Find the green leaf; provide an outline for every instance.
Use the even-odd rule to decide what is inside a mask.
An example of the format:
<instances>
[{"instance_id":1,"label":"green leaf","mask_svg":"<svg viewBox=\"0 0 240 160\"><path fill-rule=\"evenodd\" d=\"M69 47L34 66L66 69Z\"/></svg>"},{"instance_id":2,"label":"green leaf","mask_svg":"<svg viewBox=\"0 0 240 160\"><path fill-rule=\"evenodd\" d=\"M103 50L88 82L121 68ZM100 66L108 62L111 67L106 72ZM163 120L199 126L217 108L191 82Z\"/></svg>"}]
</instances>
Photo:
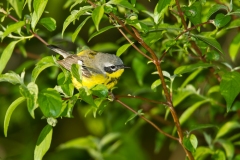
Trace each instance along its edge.
<instances>
[{"instance_id":1,"label":"green leaf","mask_svg":"<svg viewBox=\"0 0 240 160\"><path fill-rule=\"evenodd\" d=\"M22 18L22 14L24 2L24 0L8 0L8 1L14 9L16 13L20 19Z\"/></svg>"},{"instance_id":2,"label":"green leaf","mask_svg":"<svg viewBox=\"0 0 240 160\"><path fill-rule=\"evenodd\" d=\"M71 73L74 78L76 78L77 81L81 83L82 83L82 73L81 66L80 65L82 64L72 64L71 69Z\"/></svg>"},{"instance_id":3,"label":"green leaf","mask_svg":"<svg viewBox=\"0 0 240 160\"><path fill-rule=\"evenodd\" d=\"M133 7L132 4L131 4L126 0L111 0L106 3L108 4L112 4L120 6L134 11L134 12L138 13L138 10Z\"/></svg>"},{"instance_id":4,"label":"green leaf","mask_svg":"<svg viewBox=\"0 0 240 160\"><path fill-rule=\"evenodd\" d=\"M153 17L155 24L159 24L160 20L163 16L166 11L166 10L171 2L171 0L159 0L156 6L155 5L154 13Z\"/></svg>"},{"instance_id":5,"label":"green leaf","mask_svg":"<svg viewBox=\"0 0 240 160\"><path fill-rule=\"evenodd\" d=\"M59 146L59 148L60 150L67 149L75 148L80 149L90 150L91 149L96 148L96 142L99 140L95 137L91 136L86 136L88 137L83 137L71 140L64 143Z\"/></svg>"},{"instance_id":6,"label":"green leaf","mask_svg":"<svg viewBox=\"0 0 240 160\"><path fill-rule=\"evenodd\" d=\"M217 28L219 28L223 27L228 24L231 20L231 16L229 15L225 15L221 13L217 14L217 15L214 20L214 23Z\"/></svg>"},{"instance_id":7,"label":"green leaf","mask_svg":"<svg viewBox=\"0 0 240 160\"><path fill-rule=\"evenodd\" d=\"M118 49L116 54L119 58L121 55L122 54L132 45L130 44L124 44L124 45L118 48Z\"/></svg>"},{"instance_id":8,"label":"green leaf","mask_svg":"<svg viewBox=\"0 0 240 160\"><path fill-rule=\"evenodd\" d=\"M95 108L97 108L96 104L95 104L92 96L91 93L89 93L88 89L84 87L81 87L79 90L79 95L81 99L90 105Z\"/></svg>"},{"instance_id":9,"label":"green leaf","mask_svg":"<svg viewBox=\"0 0 240 160\"><path fill-rule=\"evenodd\" d=\"M180 88L182 89L183 88L191 81L195 79L195 77L202 71L201 67L200 69L198 69L189 75L182 84Z\"/></svg>"},{"instance_id":10,"label":"green leaf","mask_svg":"<svg viewBox=\"0 0 240 160\"><path fill-rule=\"evenodd\" d=\"M240 27L240 19L234 19L236 20L232 20L229 25L228 25L226 29L232 29Z\"/></svg>"},{"instance_id":11,"label":"green leaf","mask_svg":"<svg viewBox=\"0 0 240 160\"><path fill-rule=\"evenodd\" d=\"M135 117L144 115L144 113L142 113L142 109L140 109L140 111L139 109L135 115L135 113L133 114L126 120L125 125L130 121L134 119Z\"/></svg>"},{"instance_id":12,"label":"green leaf","mask_svg":"<svg viewBox=\"0 0 240 160\"><path fill-rule=\"evenodd\" d=\"M215 139L218 139L223 136L235 129L236 129L240 128L240 126L239 122L235 121L230 121L226 123L219 129L219 130L217 134Z\"/></svg>"},{"instance_id":13,"label":"green leaf","mask_svg":"<svg viewBox=\"0 0 240 160\"><path fill-rule=\"evenodd\" d=\"M162 80L158 79L154 81L151 86L151 89L154 90L160 85L161 85L161 81Z\"/></svg>"},{"instance_id":14,"label":"green leaf","mask_svg":"<svg viewBox=\"0 0 240 160\"><path fill-rule=\"evenodd\" d=\"M233 39L231 43L230 44L229 50L229 54L233 62L234 61L236 60L236 57L238 53L240 46L240 33L238 33Z\"/></svg>"},{"instance_id":15,"label":"green leaf","mask_svg":"<svg viewBox=\"0 0 240 160\"><path fill-rule=\"evenodd\" d=\"M52 32L53 31L56 29L56 23L55 19L54 19L50 17L48 17L40 19L39 23L45 27L47 29Z\"/></svg>"},{"instance_id":16,"label":"green leaf","mask_svg":"<svg viewBox=\"0 0 240 160\"><path fill-rule=\"evenodd\" d=\"M199 62L200 63L197 63L189 65L184 65L179 67L175 69L174 74L176 75L183 74L189 72L191 72L198 69L208 68L212 66L211 64Z\"/></svg>"},{"instance_id":17,"label":"green leaf","mask_svg":"<svg viewBox=\"0 0 240 160\"><path fill-rule=\"evenodd\" d=\"M196 92L196 90L192 85L188 85L186 88L180 89L178 91L176 95L173 95L173 105L176 106L180 103L186 98L190 95L193 94L197 93Z\"/></svg>"},{"instance_id":18,"label":"green leaf","mask_svg":"<svg viewBox=\"0 0 240 160\"><path fill-rule=\"evenodd\" d=\"M92 94L99 97L100 98L106 98L108 95L108 90L106 86L102 84L99 84L97 85L92 88L91 87Z\"/></svg>"},{"instance_id":19,"label":"green leaf","mask_svg":"<svg viewBox=\"0 0 240 160\"><path fill-rule=\"evenodd\" d=\"M9 44L8 44L6 48L4 49L0 59L0 73L1 75L3 71L6 66L6 65L10 58L12 54L15 47L15 45L20 41L13 41Z\"/></svg>"},{"instance_id":20,"label":"green leaf","mask_svg":"<svg viewBox=\"0 0 240 160\"><path fill-rule=\"evenodd\" d=\"M99 24L104 14L104 6L99 6L95 8L92 13L92 18L97 31L99 30Z\"/></svg>"},{"instance_id":21,"label":"green leaf","mask_svg":"<svg viewBox=\"0 0 240 160\"><path fill-rule=\"evenodd\" d=\"M33 6L34 10L32 18L31 26L34 31L35 27L37 24L44 11L47 4L48 0L34 0L33 2Z\"/></svg>"},{"instance_id":22,"label":"green leaf","mask_svg":"<svg viewBox=\"0 0 240 160\"><path fill-rule=\"evenodd\" d=\"M195 152L196 149L198 144L198 141L195 135L193 134L192 134L188 137L184 136L183 141L183 143L187 150L192 151L190 152Z\"/></svg>"},{"instance_id":23,"label":"green leaf","mask_svg":"<svg viewBox=\"0 0 240 160\"><path fill-rule=\"evenodd\" d=\"M240 16L240 9L236 9L236 10L230 13L227 14L232 15Z\"/></svg>"},{"instance_id":24,"label":"green leaf","mask_svg":"<svg viewBox=\"0 0 240 160\"><path fill-rule=\"evenodd\" d=\"M182 7L182 9L186 17L188 17L191 22L195 25L200 24L201 22L201 15L202 7L201 2L197 1L195 2L189 7Z\"/></svg>"},{"instance_id":25,"label":"green leaf","mask_svg":"<svg viewBox=\"0 0 240 160\"><path fill-rule=\"evenodd\" d=\"M214 151L208 147L198 147L196 150L195 154L194 152L194 159L199 160L205 160L206 158L207 157L212 154L214 154Z\"/></svg>"},{"instance_id":26,"label":"green leaf","mask_svg":"<svg viewBox=\"0 0 240 160\"><path fill-rule=\"evenodd\" d=\"M32 1L33 0L27 0L26 3L28 3L28 8L31 13L32 11L32 7L31 9Z\"/></svg>"},{"instance_id":27,"label":"green leaf","mask_svg":"<svg viewBox=\"0 0 240 160\"><path fill-rule=\"evenodd\" d=\"M88 40L88 42L93 38L98 35L110 29L115 28L117 27L115 26L109 26L105 27L96 32L93 33Z\"/></svg>"},{"instance_id":28,"label":"green leaf","mask_svg":"<svg viewBox=\"0 0 240 160\"><path fill-rule=\"evenodd\" d=\"M181 125L186 122L189 118L194 112L198 108L203 104L209 102L209 100L203 100L195 103L191 106L186 109L182 114L179 119L179 121Z\"/></svg>"},{"instance_id":29,"label":"green leaf","mask_svg":"<svg viewBox=\"0 0 240 160\"><path fill-rule=\"evenodd\" d=\"M94 7L90 6L85 6L83 7L82 7L78 10L74 10L70 13L72 14L68 16L64 22L62 32L62 37L63 35L65 30L69 25L71 23L77 19L82 15L89 11Z\"/></svg>"},{"instance_id":30,"label":"green leaf","mask_svg":"<svg viewBox=\"0 0 240 160\"><path fill-rule=\"evenodd\" d=\"M217 143L221 145L224 149L226 153L227 159L231 160L233 158L234 154L234 146L232 142L225 140L220 140L220 139L216 141Z\"/></svg>"},{"instance_id":31,"label":"green leaf","mask_svg":"<svg viewBox=\"0 0 240 160\"><path fill-rule=\"evenodd\" d=\"M223 51L220 44L219 43L215 38L203 36L204 35L192 35L192 36L197 38L201 40L215 48L220 52L223 53Z\"/></svg>"},{"instance_id":32,"label":"green leaf","mask_svg":"<svg viewBox=\"0 0 240 160\"><path fill-rule=\"evenodd\" d=\"M7 27L8 28L4 31L2 36L1 37L2 40L7 36L13 32L17 30L26 24L25 23L24 21L19 21L15 23Z\"/></svg>"},{"instance_id":33,"label":"green leaf","mask_svg":"<svg viewBox=\"0 0 240 160\"><path fill-rule=\"evenodd\" d=\"M19 104L25 101L25 97L20 97L13 102L11 104L7 110L6 115L5 113L4 124L4 134L6 138L7 136L7 132L11 116L13 112Z\"/></svg>"},{"instance_id":34,"label":"green leaf","mask_svg":"<svg viewBox=\"0 0 240 160\"><path fill-rule=\"evenodd\" d=\"M222 150L219 150L215 151L216 152L212 155L211 159L214 160L226 160L226 158L225 154Z\"/></svg>"},{"instance_id":35,"label":"green leaf","mask_svg":"<svg viewBox=\"0 0 240 160\"><path fill-rule=\"evenodd\" d=\"M57 86L53 89L55 89L59 92L64 94L66 98L67 97L72 97L74 92L74 87L72 83L70 74L67 75L69 77L64 77L67 76L62 72L58 75L57 80L59 85L57 88ZM59 87L61 88L58 88Z\"/></svg>"},{"instance_id":36,"label":"green leaf","mask_svg":"<svg viewBox=\"0 0 240 160\"><path fill-rule=\"evenodd\" d=\"M138 82L140 86L143 85L143 80L147 72L148 68L146 67L146 63L144 61L142 57L135 57L133 60L132 64L132 68L134 71Z\"/></svg>"},{"instance_id":37,"label":"green leaf","mask_svg":"<svg viewBox=\"0 0 240 160\"><path fill-rule=\"evenodd\" d=\"M23 79L17 74L15 72L11 72L9 73L1 74L0 77L0 82L8 82L14 85L18 84L22 84L23 86L24 82L23 84Z\"/></svg>"},{"instance_id":38,"label":"green leaf","mask_svg":"<svg viewBox=\"0 0 240 160\"><path fill-rule=\"evenodd\" d=\"M115 141L119 139L121 135L120 133L110 133L106 135L101 139L100 144L101 147L108 146L106 145L113 143L111 142Z\"/></svg>"},{"instance_id":39,"label":"green leaf","mask_svg":"<svg viewBox=\"0 0 240 160\"><path fill-rule=\"evenodd\" d=\"M45 69L52 66L57 66L57 65L54 60L53 57L49 56L42 58L36 65L32 72L31 81L34 82L35 82L39 74Z\"/></svg>"},{"instance_id":40,"label":"green leaf","mask_svg":"<svg viewBox=\"0 0 240 160\"><path fill-rule=\"evenodd\" d=\"M219 10L223 10L228 11L228 7L222 4L216 4L210 7L208 13L204 16L206 16L206 22L211 16L212 15L218 11Z\"/></svg>"},{"instance_id":41,"label":"green leaf","mask_svg":"<svg viewBox=\"0 0 240 160\"><path fill-rule=\"evenodd\" d=\"M72 112L73 110L73 108L78 99L79 95L77 94L76 94L72 96L71 95L70 99L64 101L62 105L62 108L60 116L61 117L73 118Z\"/></svg>"},{"instance_id":42,"label":"green leaf","mask_svg":"<svg viewBox=\"0 0 240 160\"><path fill-rule=\"evenodd\" d=\"M233 71L235 72L226 72L222 75L222 79L220 83L220 91L223 96L225 99L227 103L227 112L230 111L232 104L234 101L237 95L239 94L240 90L240 80L239 82L240 77L240 73Z\"/></svg>"},{"instance_id":43,"label":"green leaf","mask_svg":"<svg viewBox=\"0 0 240 160\"><path fill-rule=\"evenodd\" d=\"M194 125L190 126L189 131L187 131L191 133L192 131L205 129L206 128L217 128L218 130L218 126L211 124L196 124L198 125Z\"/></svg>"},{"instance_id":44,"label":"green leaf","mask_svg":"<svg viewBox=\"0 0 240 160\"><path fill-rule=\"evenodd\" d=\"M50 88L42 90L39 94L38 101L40 108L43 113L45 117L52 117L56 118L60 115L62 106L62 100L59 93L55 90L51 88Z\"/></svg>"},{"instance_id":45,"label":"green leaf","mask_svg":"<svg viewBox=\"0 0 240 160\"><path fill-rule=\"evenodd\" d=\"M21 85L20 87L19 85L19 90L22 96L26 98L27 102L28 112L29 110L30 115L34 118L35 118L34 113L34 111L38 106L37 100L38 96L38 87L34 82L30 82L27 86L28 87Z\"/></svg>"},{"instance_id":46,"label":"green leaf","mask_svg":"<svg viewBox=\"0 0 240 160\"><path fill-rule=\"evenodd\" d=\"M43 157L50 147L51 143L53 130L52 126L48 125L46 125L41 132L38 138L37 143L35 147L34 154L34 160L42 160Z\"/></svg>"},{"instance_id":47,"label":"green leaf","mask_svg":"<svg viewBox=\"0 0 240 160\"><path fill-rule=\"evenodd\" d=\"M83 20L81 24L80 22L80 24L77 28L72 35L72 42L74 42L78 34L89 18L91 18L91 16L88 16L84 21Z\"/></svg>"}]
</instances>

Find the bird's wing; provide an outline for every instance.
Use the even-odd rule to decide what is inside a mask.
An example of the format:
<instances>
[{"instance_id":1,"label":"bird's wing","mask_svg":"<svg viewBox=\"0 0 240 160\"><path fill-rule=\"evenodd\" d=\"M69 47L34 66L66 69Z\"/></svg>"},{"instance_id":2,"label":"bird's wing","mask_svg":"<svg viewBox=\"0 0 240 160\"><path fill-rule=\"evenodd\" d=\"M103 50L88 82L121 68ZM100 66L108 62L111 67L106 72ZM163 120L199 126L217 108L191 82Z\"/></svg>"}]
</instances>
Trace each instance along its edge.
<instances>
[{"instance_id":1,"label":"bird's wing","mask_svg":"<svg viewBox=\"0 0 240 160\"><path fill-rule=\"evenodd\" d=\"M83 62L82 57L76 56L78 55L73 55L69 56L61 60L57 61L59 64L68 70L71 71L71 68L72 64L77 64L81 66L81 68L83 76L88 77L90 77L92 74L92 69L88 68L90 67L85 66Z\"/></svg>"}]
</instances>

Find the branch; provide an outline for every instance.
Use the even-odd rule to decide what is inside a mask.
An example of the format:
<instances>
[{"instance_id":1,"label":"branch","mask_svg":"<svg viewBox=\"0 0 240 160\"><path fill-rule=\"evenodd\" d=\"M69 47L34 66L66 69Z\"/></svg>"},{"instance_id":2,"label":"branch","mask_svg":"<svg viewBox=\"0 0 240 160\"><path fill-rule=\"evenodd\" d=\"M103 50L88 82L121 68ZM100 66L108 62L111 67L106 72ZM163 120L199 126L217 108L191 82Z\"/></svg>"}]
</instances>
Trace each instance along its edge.
<instances>
[{"instance_id":1,"label":"branch","mask_svg":"<svg viewBox=\"0 0 240 160\"><path fill-rule=\"evenodd\" d=\"M142 115L138 115L139 117L151 125L159 132L172 139L178 141L179 139L167 133L162 130L156 125L154 123L143 116ZM132 112L136 114L138 114L138 112L137 112L121 101L117 99L114 100L116 101L126 108Z\"/></svg>"},{"instance_id":2,"label":"branch","mask_svg":"<svg viewBox=\"0 0 240 160\"><path fill-rule=\"evenodd\" d=\"M41 41L44 45L49 45L46 41L42 39L39 35L35 33L31 30L30 29L30 33L35 37ZM4 13L5 15L11 19L16 22L18 22L18 20L14 17L6 12L3 8L0 8L1 9L0 12ZM26 26L23 27L26 29Z\"/></svg>"}]
</instances>

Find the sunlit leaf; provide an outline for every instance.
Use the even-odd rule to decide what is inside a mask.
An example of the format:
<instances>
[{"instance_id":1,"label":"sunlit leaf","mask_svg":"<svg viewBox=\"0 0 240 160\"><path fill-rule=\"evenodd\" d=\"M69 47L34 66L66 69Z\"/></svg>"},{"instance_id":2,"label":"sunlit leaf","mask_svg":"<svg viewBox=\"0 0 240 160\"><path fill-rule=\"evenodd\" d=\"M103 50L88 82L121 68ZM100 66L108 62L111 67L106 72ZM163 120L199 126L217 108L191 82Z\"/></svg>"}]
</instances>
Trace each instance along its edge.
<instances>
[{"instance_id":1,"label":"sunlit leaf","mask_svg":"<svg viewBox=\"0 0 240 160\"><path fill-rule=\"evenodd\" d=\"M13 112L19 104L20 104L25 101L25 97L19 97L19 98L12 102L8 109L7 110L6 115L5 113L4 124L4 134L6 138L7 136L7 132L11 116Z\"/></svg>"},{"instance_id":2,"label":"sunlit leaf","mask_svg":"<svg viewBox=\"0 0 240 160\"><path fill-rule=\"evenodd\" d=\"M82 86L79 90L79 95L82 100L89 104L93 107L97 108L96 104L95 104L92 96L89 92L88 94L87 88L83 87Z\"/></svg>"},{"instance_id":3,"label":"sunlit leaf","mask_svg":"<svg viewBox=\"0 0 240 160\"><path fill-rule=\"evenodd\" d=\"M104 6L99 6L95 8L92 13L92 18L95 26L98 32L99 28L99 24L104 14Z\"/></svg>"},{"instance_id":4,"label":"sunlit leaf","mask_svg":"<svg viewBox=\"0 0 240 160\"><path fill-rule=\"evenodd\" d=\"M48 125L46 125L41 132L38 138L37 143L35 147L34 154L34 160L41 160L45 154L49 149L51 144L53 130L52 126Z\"/></svg>"},{"instance_id":5,"label":"sunlit leaf","mask_svg":"<svg viewBox=\"0 0 240 160\"><path fill-rule=\"evenodd\" d=\"M226 29L232 29L240 27L240 19L234 19L236 20L232 20L229 25L228 25Z\"/></svg>"},{"instance_id":6,"label":"sunlit leaf","mask_svg":"<svg viewBox=\"0 0 240 160\"><path fill-rule=\"evenodd\" d=\"M62 32L62 37L63 35L65 30L69 25L71 23L77 19L82 15L88 11L90 11L92 8L92 6L86 6L82 7L78 10L74 10L70 13L72 14L68 16L64 22Z\"/></svg>"},{"instance_id":7,"label":"sunlit leaf","mask_svg":"<svg viewBox=\"0 0 240 160\"><path fill-rule=\"evenodd\" d=\"M107 4L113 4L121 6L129 9L134 11L134 12L138 13L138 10L133 7L132 4L131 5L128 1L124 0L110 0L110 2L109 0Z\"/></svg>"},{"instance_id":8,"label":"sunlit leaf","mask_svg":"<svg viewBox=\"0 0 240 160\"><path fill-rule=\"evenodd\" d=\"M237 95L239 94L240 90L240 83L239 78L240 80L240 75L239 73L234 71L235 72L226 72L222 75L222 79L220 83L220 91L223 96L225 99L227 103L227 111L230 111L232 104L234 101Z\"/></svg>"},{"instance_id":9,"label":"sunlit leaf","mask_svg":"<svg viewBox=\"0 0 240 160\"><path fill-rule=\"evenodd\" d=\"M193 157L194 155L194 159L198 160L202 159L201 160L207 159L205 158L208 157L210 155L214 154L214 151L208 147L198 147L196 150L196 152L194 152Z\"/></svg>"},{"instance_id":10,"label":"sunlit leaf","mask_svg":"<svg viewBox=\"0 0 240 160\"><path fill-rule=\"evenodd\" d=\"M34 12L33 13L31 25L32 29L34 30L39 20L43 13L48 2L48 0L34 0L33 3Z\"/></svg>"},{"instance_id":11,"label":"sunlit leaf","mask_svg":"<svg viewBox=\"0 0 240 160\"><path fill-rule=\"evenodd\" d=\"M55 19L54 19L50 17L47 17L40 19L39 23L44 26L44 27L50 31L54 31L56 28L56 23Z\"/></svg>"},{"instance_id":12,"label":"sunlit leaf","mask_svg":"<svg viewBox=\"0 0 240 160\"><path fill-rule=\"evenodd\" d=\"M161 81L162 80L158 79L154 81L151 86L151 89L154 90L160 85L161 85Z\"/></svg>"},{"instance_id":13,"label":"sunlit leaf","mask_svg":"<svg viewBox=\"0 0 240 160\"><path fill-rule=\"evenodd\" d=\"M218 129L218 126L217 125L209 124L196 124L198 125L194 125L190 126L189 131L190 132L197 130L200 130L208 128L214 128Z\"/></svg>"},{"instance_id":14,"label":"sunlit leaf","mask_svg":"<svg viewBox=\"0 0 240 160\"><path fill-rule=\"evenodd\" d=\"M52 66L57 66L57 65L54 61L53 57L49 56L47 57L45 57L40 60L36 65L32 72L32 74L31 78L33 82L35 82L39 74L45 69Z\"/></svg>"},{"instance_id":15,"label":"sunlit leaf","mask_svg":"<svg viewBox=\"0 0 240 160\"><path fill-rule=\"evenodd\" d=\"M93 38L98 35L110 29L115 28L117 27L115 26L109 26L105 27L96 32L95 32L89 37L88 42Z\"/></svg>"},{"instance_id":16,"label":"sunlit leaf","mask_svg":"<svg viewBox=\"0 0 240 160\"><path fill-rule=\"evenodd\" d=\"M7 45L7 47L3 50L0 60L0 73L1 75L3 71L6 66L6 65L8 62L12 54L15 47L15 45L20 41L12 41L11 43Z\"/></svg>"},{"instance_id":17,"label":"sunlit leaf","mask_svg":"<svg viewBox=\"0 0 240 160\"><path fill-rule=\"evenodd\" d=\"M71 73L74 78L80 83L82 83L82 73L81 66L78 64L72 64L71 69Z\"/></svg>"},{"instance_id":18,"label":"sunlit leaf","mask_svg":"<svg viewBox=\"0 0 240 160\"><path fill-rule=\"evenodd\" d=\"M1 37L2 40L7 36L13 32L17 30L26 24L25 23L24 21L19 21L15 23L7 27L8 28L4 31L2 36Z\"/></svg>"},{"instance_id":19,"label":"sunlit leaf","mask_svg":"<svg viewBox=\"0 0 240 160\"><path fill-rule=\"evenodd\" d=\"M240 33L238 33L233 39L231 43L230 44L229 50L229 54L233 62L234 61L236 60L236 57L238 53L240 46Z\"/></svg>"},{"instance_id":20,"label":"sunlit leaf","mask_svg":"<svg viewBox=\"0 0 240 160\"><path fill-rule=\"evenodd\" d=\"M184 136L183 141L183 143L186 148L187 149L192 152L195 152L196 149L198 144L198 141L195 135L193 134L192 134L188 137Z\"/></svg>"},{"instance_id":21,"label":"sunlit leaf","mask_svg":"<svg viewBox=\"0 0 240 160\"><path fill-rule=\"evenodd\" d=\"M82 28L89 18L91 18L91 16L88 16L85 20L81 22L79 26L77 28L72 35L72 42L74 42L78 34Z\"/></svg>"},{"instance_id":22,"label":"sunlit leaf","mask_svg":"<svg viewBox=\"0 0 240 160\"><path fill-rule=\"evenodd\" d=\"M200 62L198 63L197 63L189 65L183 65L175 69L174 73L175 75L179 74L183 74L189 72L191 72L195 70L200 69L207 68L212 66L212 64L204 63Z\"/></svg>"},{"instance_id":23,"label":"sunlit leaf","mask_svg":"<svg viewBox=\"0 0 240 160\"><path fill-rule=\"evenodd\" d=\"M212 156L211 159L214 160L226 160L226 157L224 151L220 150L218 150L216 151L215 152Z\"/></svg>"},{"instance_id":24,"label":"sunlit leaf","mask_svg":"<svg viewBox=\"0 0 240 160\"><path fill-rule=\"evenodd\" d=\"M153 15L154 21L156 24L159 24L160 20L166 11L167 7L168 7L171 1L172 0L159 0L155 7L154 12L154 17Z\"/></svg>"},{"instance_id":25,"label":"sunlit leaf","mask_svg":"<svg viewBox=\"0 0 240 160\"><path fill-rule=\"evenodd\" d=\"M0 77L0 82L8 82L14 85L19 84L24 84L23 81L23 80L19 75L14 72L10 72L10 73L1 74Z\"/></svg>"},{"instance_id":26,"label":"sunlit leaf","mask_svg":"<svg viewBox=\"0 0 240 160\"><path fill-rule=\"evenodd\" d=\"M118 48L118 49L116 54L119 58L121 55L122 54L132 45L130 44L126 44L122 45L122 46Z\"/></svg>"},{"instance_id":27,"label":"sunlit leaf","mask_svg":"<svg viewBox=\"0 0 240 160\"><path fill-rule=\"evenodd\" d=\"M182 114L179 119L180 124L181 124L185 123L194 112L198 108L205 103L209 102L209 100L201 100L203 101L196 102L191 106L186 109Z\"/></svg>"},{"instance_id":28,"label":"sunlit leaf","mask_svg":"<svg viewBox=\"0 0 240 160\"><path fill-rule=\"evenodd\" d=\"M233 143L229 141L220 139L216 141L218 142L217 143L221 145L224 149L226 153L227 159L232 159L234 155L234 149L235 151Z\"/></svg>"},{"instance_id":29,"label":"sunlit leaf","mask_svg":"<svg viewBox=\"0 0 240 160\"><path fill-rule=\"evenodd\" d=\"M236 129L240 128L240 123L239 123L236 121L230 121L226 123L219 129L219 130L217 134L215 139L218 139L223 136L235 129Z\"/></svg>"},{"instance_id":30,"label":"sunlit leaf","mask_svg":"<svg viewBox=\"0 0 240 160\"><path fill-rule=\"evenodd\" d=\"M24 3L26 1L22 0L8 0L8 1L14 9L16 13L20 19L22 18L22 14Z\"/></svg>"},{"instance_id":31,"label":"sunlit leaf","mask_svg":"<svg viewBox=\"0 0 240 160\"><path fill-rule=\"evenodd\" d=\"M26 98L27 102L27 107L30 114L33 118L35 118L34 111L38 106L37 100L38 96L38 87L34 82L30 82L27 86L23 85L19 86L19 90L22 96Z\"/></svg>"}]
</instances>

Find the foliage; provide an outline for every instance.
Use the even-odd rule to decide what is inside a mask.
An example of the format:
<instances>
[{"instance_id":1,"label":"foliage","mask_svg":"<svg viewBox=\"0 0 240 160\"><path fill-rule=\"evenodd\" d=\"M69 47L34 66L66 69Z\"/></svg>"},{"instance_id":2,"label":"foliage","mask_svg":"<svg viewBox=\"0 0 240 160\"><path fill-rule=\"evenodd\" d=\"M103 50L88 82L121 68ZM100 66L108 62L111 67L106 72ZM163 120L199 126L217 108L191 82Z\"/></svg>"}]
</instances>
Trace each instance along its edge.
<instances>
[{"instance_id":1,"label":"foliage","mask_svg":"<svg viewBox=\"0 0 240 160\"><path fill-rule=\"evenodd\" d=\"M0 3L1 28L0 33L1 40L0 47L0 91L2 132L7 138L1 137L2 159L55 159L157 159L177 156L177 146L180 145L188 159L239 160L238 149L240 143L239 102L240 83L239 62L240 22L240 1L218 1L190 0L179 3L179 0L140 1L132 0L103 0L99 1L83 0L70 0L57 2L45 0L10 0ZM77 81L82 82L82 74L80 65L71 65L71 73L60 66L57 62L61 57L50 53L46 46L53 43L67 50L78 50L85 48L86 42L94 50L102 52L115 52L123 61L126 66L131 66L131 70L126 68L115 90L110 91L103 85L99 84L91 88L82 87L78 91L72 84L71 77L75 77ZM12 143L17 146L12 150L7 145ZM32 129L19 132L20 127ZM23 137L24 142L13 140ZM28 111L22 109L25 105Z\"/></svg>"}]
</instances>

